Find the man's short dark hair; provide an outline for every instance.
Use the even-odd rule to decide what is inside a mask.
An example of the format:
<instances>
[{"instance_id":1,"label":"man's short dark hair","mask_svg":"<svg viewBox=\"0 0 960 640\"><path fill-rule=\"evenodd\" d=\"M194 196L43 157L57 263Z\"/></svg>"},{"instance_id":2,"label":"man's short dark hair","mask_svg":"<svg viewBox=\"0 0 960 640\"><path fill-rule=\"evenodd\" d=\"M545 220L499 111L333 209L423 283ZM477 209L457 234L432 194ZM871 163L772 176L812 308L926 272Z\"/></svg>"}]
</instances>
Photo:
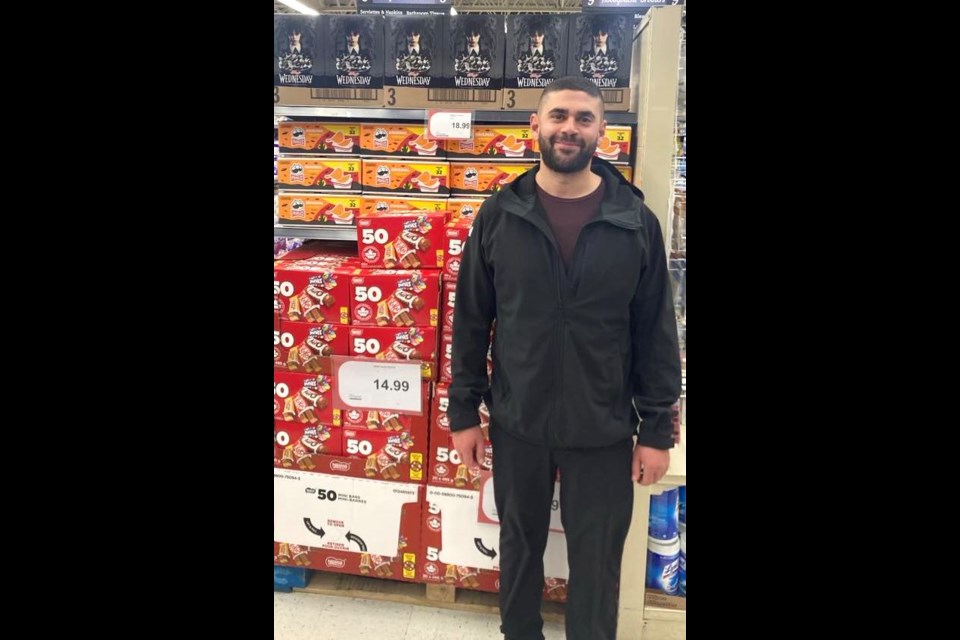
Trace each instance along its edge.
<instances>
[{"instance_id":1,"label":"man's short dark hair","mask_svg":"<svg viewBox=\"0 0 960 640\"><path fill-rule=\"evenodd\" d=\"M597 86L590 80L586 78L575 76L566 76L556 80L545 88L539 100L537 110L539 111L541 106L548 95L555 92L566 90L581 91L591 96L600 100L601 108L600 116L602 120L605 110L604 101L601 93Z\"/></svg>"}]
</instances>

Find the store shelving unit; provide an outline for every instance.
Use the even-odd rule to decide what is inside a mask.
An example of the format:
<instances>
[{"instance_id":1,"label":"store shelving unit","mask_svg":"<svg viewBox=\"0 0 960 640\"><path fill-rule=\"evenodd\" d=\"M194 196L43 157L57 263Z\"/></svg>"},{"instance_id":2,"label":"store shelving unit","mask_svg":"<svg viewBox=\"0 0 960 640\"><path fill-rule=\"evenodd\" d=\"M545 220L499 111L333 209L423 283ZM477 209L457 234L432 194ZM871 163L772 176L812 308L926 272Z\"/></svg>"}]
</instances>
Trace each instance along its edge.
<instances>
[{"instance_id":1,"label":"store shelving unit","mask_svg":"<svg viewBox=\"0 0 960 640\"><path fill-rule=\"evenodd\" d=\"M414 108L404 109L370 108L288 106L274 105L274 116L284 116L289 118L314 117L349 120L392 120L425 121L427 110ZM528 123L532 111L482 110L473 111L475 122L499 123ZM637 114L628 112L606 112L607 124L637 124Z\"/></svg>"},{"instance_id":2,"label":"store shelving unit","mask_svg":"<svg viewBox=\"0 0 960 640\"><path fill-rule=\"evenodd\" d=\"M341 240L356 241L357 237L356 225L320 226L314 226L312 227L304 226L275 224L274 226L275 237L291 237L309 239L334 240Z\"/></svg>"},{"instance_id":3,"label":"store shelving unit","mask_svg":"<svg viewBox=\"0 0 960 640\"><path fill-rule=\"evenodd\" d=\"M274 119L320 118L325 119L367 121L375 121L379 120L420 122L425 121L427 109L352 108L291 106L274 105ZM347 225L334 227L274 224L274 237L292 237L308 239L343 240L356 240L356 227ZM480 123L529 123L530 111L521 111L480 110L474 112L474 121ZM637 114L626 112L616 113L609 111L606 115L609 124L637 125Z\"/></svg>"}]
</instances>

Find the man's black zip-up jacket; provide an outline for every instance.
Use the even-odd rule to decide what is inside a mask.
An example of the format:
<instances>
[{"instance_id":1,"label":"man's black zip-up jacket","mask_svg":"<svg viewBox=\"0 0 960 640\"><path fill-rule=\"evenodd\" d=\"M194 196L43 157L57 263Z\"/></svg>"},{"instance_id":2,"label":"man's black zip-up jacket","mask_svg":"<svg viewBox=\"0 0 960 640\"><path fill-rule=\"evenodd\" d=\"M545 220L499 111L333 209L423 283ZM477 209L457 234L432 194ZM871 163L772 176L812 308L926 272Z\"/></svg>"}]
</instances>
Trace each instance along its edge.
<instances>
[{"instance_id":1,"label":"man's black zip-up jacket","mask_svg":"<svg viewBox=\"0 0 960 640\"><path fill-rule=\"evenodd\" d=\"M483 203L466 244L458 278L453 337L453 358L448 413L452 432L479 425L478 406L482 397L488 405L492 424L527 442L557 448L605 447L638 433L638 443L663 450L673 446L670 410L680 394L681 374L677 330L663 239L658 220L643 202L643 194L606 161L593 158L591 169L603 179L605 191L599 214L582 228L568 272L536 194L536 167ZM493 320L497 320L492 348L493 374L489 383L485 364Z\"/></svg>"}]
</instances>

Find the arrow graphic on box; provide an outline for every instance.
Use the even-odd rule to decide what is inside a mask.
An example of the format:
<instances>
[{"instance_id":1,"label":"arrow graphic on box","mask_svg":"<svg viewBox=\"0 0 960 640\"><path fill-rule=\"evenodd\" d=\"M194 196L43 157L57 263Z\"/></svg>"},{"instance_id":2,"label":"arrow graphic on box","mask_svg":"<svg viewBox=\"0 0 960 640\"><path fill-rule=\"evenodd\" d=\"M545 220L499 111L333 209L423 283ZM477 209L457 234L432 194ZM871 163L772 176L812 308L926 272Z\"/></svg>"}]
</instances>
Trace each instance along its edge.
<instances>
[{"instance_id":1,"label":"arrow graphic on box","mask_svg":"<svg viewBox=\"0 0 960 640\"><path fill-rule=\"evenodd\" d=\"M322 528L318 528L313 525L310 518L303 518L306 528L312 533L319 536L321 539L325 534L325 532Z\"/></svg>"},{"instance_id":2,"label":"arrow graphic on box","mask_svg":"<svg viewBox=\"0 0 960 640\"><path fill-rule=\"evenodd\" d=\"M360 551L365 552L367 551L367 547L363 539L356 535L349 532L345 536L347 540L357 543L360 548Z\"/></svg>"},{"instance_id":3,"label":"arrow graphic on box","mask_svg":"<svg viewBox=\"0 0 960 640\"><path fill-rule=\"evenodd\" d=\"M492 549L487 549L480 538L475 538L475 545L479 552L484 555L492 559L496 557L496 551Z\"/></svg>"}]
</instances>

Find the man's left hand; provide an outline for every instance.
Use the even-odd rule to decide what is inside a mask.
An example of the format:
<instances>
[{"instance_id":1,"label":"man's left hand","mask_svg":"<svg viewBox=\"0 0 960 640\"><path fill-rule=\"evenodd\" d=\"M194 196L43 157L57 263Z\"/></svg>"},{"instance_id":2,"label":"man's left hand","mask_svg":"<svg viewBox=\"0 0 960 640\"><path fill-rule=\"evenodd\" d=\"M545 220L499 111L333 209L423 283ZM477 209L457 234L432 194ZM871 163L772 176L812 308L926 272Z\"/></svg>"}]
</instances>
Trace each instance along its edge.
<instances>
[{"instance_id":1,"label":"man's left hand","mask_svg":"<svg viewBox=\"0 0 960 640\"><path fill-rule=\"evenodd\" d=\"M666 473L670 463L670 455L669 450L661 450L636 444L633 454L632 467L632 480L646 486L659 482Z\"/></svg>"}]
</instances>

